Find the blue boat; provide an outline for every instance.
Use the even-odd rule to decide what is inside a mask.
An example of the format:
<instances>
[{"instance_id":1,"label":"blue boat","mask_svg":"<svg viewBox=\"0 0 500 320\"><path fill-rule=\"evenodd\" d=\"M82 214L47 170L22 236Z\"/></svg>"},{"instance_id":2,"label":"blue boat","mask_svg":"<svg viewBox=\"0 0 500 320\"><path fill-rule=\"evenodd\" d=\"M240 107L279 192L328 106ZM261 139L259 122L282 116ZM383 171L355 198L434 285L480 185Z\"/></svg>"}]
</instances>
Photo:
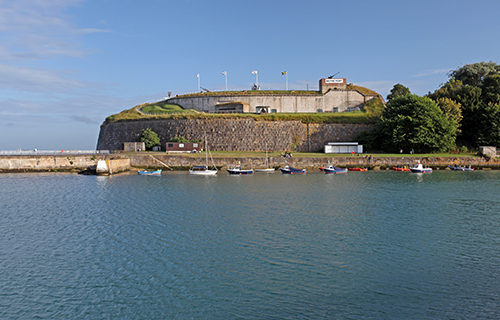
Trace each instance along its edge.
<instances>
[{"instance_id":1,"label":"blue boat","mask_svg":"<svg viewBox=\"0 0 500 320\"><path fill-rule=\"evenodd\" d=\"M472 171L475 169L470 166L468 167L462 166L464 167L462 167L455 164L454 166L448 166L451 170L456 171Z\"/></svg>"},{"instance_id":2,"label":"blue boat","mask_svg":"<svg viewBox=\"0 0 500 320\"><path fill-rule=\"evenodd\" d=\"M138 171L138 174L141 175L161 175L162 170L160 169L161 170L149 171Z\"/></svg>"},{"instance_id":3,"label":"blue boat","mask_svg":"<svg viewBox=\"0 0 500 320\"><path fill-rule=\"evenodd\" d=\"M306 169L299 169L291 167L287 165L283 168L280 168L281 172L284 174L304 174L306 173Z\"/></svg>"},{"instance_id":4,"label":"blue boat","mask_svg":"<svg viewBox=\"0 0 500 320\"><path fill-rule=\"evenodd\" d=\"M341 168L331 165L330 165L320 168L325 174L345 174L349 171L348 170L347 168Z\"/></svg>"},{"instance_id":5,"label":"blue boat","mask_svg":"<svg viewBox=\"0 0 500 320\"><path fill-rule=\"evenodd\" d=\"M255 170L251 169L242 169L239 161L238 164L232 168L228 168L227 170L229 174L235 175L248 174L253 174Z\"/></svg>"}]
</instances>

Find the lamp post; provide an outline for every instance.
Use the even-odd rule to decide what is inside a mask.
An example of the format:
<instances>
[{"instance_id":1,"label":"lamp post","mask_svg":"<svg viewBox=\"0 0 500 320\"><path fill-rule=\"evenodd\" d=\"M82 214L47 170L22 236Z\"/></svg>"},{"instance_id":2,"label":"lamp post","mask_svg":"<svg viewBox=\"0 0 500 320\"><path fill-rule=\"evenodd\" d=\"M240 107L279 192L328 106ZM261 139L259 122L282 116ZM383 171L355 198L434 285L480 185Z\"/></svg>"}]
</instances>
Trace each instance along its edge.
<instances>
[{"instance_id":1,"label":"lamp post","mask_svg":"<svg viewBox=\"0 0 500 320\"><path fill-rule=\"evenodd\" d=\"M255 70L251 72L256 75L256 84L257 90L259 88L258 81L258 74L257 70Z\"/></svg>"},{"instance_id":2,"label":"lamp post","mask_svg":"<svg viewBox=\"0 0 500 320\"><path fill-rule=\"evenodd\" d=\"M225 85L226 91L228 91L227 78L227 71L225 71L221 73L225 76Z\"/></svg>"}]
</instances>

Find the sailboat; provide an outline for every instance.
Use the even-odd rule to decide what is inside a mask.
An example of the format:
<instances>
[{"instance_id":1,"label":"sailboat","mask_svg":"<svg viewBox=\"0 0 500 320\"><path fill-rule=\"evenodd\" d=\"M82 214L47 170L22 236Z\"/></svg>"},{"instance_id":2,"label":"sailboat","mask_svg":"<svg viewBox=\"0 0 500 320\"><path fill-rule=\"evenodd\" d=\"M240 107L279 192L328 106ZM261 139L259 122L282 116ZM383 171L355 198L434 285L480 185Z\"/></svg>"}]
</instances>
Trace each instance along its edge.
<instances>
[{"instance_id":1,"label":"sailboat","mask_svg":"<svg viewBox=\"0 0 500 320\"><path fill-rule=\"evenodd\" d=\"M196 175L216 175L218 171L213 161L213 159L209 150L208 147L206 135L206 131L205 134L205 143L206 161L206 165L204 166L194 166L189 170L189 174ZM213 165L212 169L208 169L208 157L209 153Z\"/></svg>"},{"instance_id":2,"label":"sailboat","mask_svg":"<svg viewBox=\"0 0 500 320\"><path fill-rule=\"evenodd\" d=\"M268 157L268 153L267 142L266 144L266 168L264 169L257 169L253 170L256 172L273 173L275 172L275 168L270 168L269 166Z\"/></svg>"}]
</instances>

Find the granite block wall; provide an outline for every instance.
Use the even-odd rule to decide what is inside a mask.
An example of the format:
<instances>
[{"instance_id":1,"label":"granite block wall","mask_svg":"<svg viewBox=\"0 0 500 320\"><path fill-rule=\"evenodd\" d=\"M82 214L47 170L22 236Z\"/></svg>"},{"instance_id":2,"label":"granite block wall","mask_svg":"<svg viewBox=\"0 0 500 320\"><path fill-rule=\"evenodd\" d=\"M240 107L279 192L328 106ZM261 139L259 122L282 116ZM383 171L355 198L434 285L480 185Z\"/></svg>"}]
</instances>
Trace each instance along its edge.
<instances>
[{"instance_id":1,"label":"granite block wall","mask_svg":"<svg viewBox=\"0 0 500 320\"><path fill-rule=\"evenodd\" d=\"M371 129L373 125L359 124L304 124L299 121L259 121L252 119L185 119L181 120L152 120L126 121L107 124L102 124L96 150L123 150L123 143L136 141L143 129L150 128L159 135L162 147L172 138L176 136L183 136L190 140L202 140L206 131L209 148L214 151L252 151L265 150L266 143L269 150L281 151L291 150L293 145L296 151L316 151L322 149L327 142L337 142L354 141L358 133Z\"/></svg>"}]
</instances>

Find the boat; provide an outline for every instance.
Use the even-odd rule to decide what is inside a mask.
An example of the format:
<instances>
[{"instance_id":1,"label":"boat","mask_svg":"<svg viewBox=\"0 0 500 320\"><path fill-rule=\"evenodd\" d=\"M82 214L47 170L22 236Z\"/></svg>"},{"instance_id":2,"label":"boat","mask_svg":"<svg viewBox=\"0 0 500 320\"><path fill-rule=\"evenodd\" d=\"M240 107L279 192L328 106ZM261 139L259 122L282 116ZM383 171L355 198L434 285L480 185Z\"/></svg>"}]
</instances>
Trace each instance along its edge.
<instances>
[{"instance_id":1,"label":"boat","mask_svg":"<svg viewBox=\"0 0 500 320\"><path fill-rule=\"evenodd\" d=\"M249 174L253 174L255 170L251 169L243 169L241 168L241 164L238 160L238 164L233 167L234 168L229 168L227 169L228 173L234 175Z\"/></svg>"},{"instance_id":2,"label":"boat","mask_svg":"<svg viewBox=\"0 0 500 320\"><path fill-rule=\"evenodd\" d=\"M272 173L276 172L274 168L270 168L269 165L268 159L268 155L267 142L266 145L266 168L256 169L255 168L255 172Z\"/></svg>"},{"instance_id":3,"label":"boat","mask_svg":"<svg viewBox=\"0 0 500 320\"><path fill-rule=\"evenodd\" d=\"M410 168L405 167L407 166L400 167L399 166L391 168L396 171L409 171L407 172L411 171Z\"/></svg>"},{"instance_id":4,"label":"boat","mask_svg":"<svg viewBox=\"0 0 500 320\"><path fill-rule=\"evenodd\" d=\"M318 168L322 171L327 174L346 174L348 171L348 169L344 168L340 168L330 164L330 161L328 161L328 165Z\"/></svg>"},{"instance_id":5,"label":"boat","mask_svg":"<svg viewBox=\"0 0 500 320\"><path fill-rule=\"evenodd\" d=\"M194 166L189 170L189 174L194 175L216 175L218 171L214 163L209 149L208 148L207 140L206 135L206 131L205 134L205 145L206 161L206 165L204 166ZM213 165L212 169L209 169L208 162L208 157L209 153L212 161L212 165Z\"/></svg>"},{"instance_id":6,"label":"boat","mask_svg":"<svg viewBox=\"0 0 500 320\"><path fill-rule=\"evenodd\" d=\"M455 164L454 166L448 166L451 170L456 171L472 171L475 169L473 168L469 165L469 167L461 166L459 166Z\"/></svg>"},{"instance_id":7,"label":"boat","mask_svg":"<svg viewBox=\"0 0 500 320\"><path fill-rule=\"evenodd\" d=\"M424 168L422 164L421 164L419 160L417 164L416 164L412 167L410 169L412 173L432 173L432 168Z\"/></svg>"},{"instance_id":8,"label":"boat","mask_svg":"<svg viewBox=\"0 0 500 320\"><path fill-rule=\"evenodd\" d=\"M344 168L340 168L330 164L326 165L328 166L322 167L319 169L322 171L326 174L346 174L348 171L348 169Z\"/></svg>"},{"instance_id":9,"label":"boat","mask_svg":"<svg viewBox=\"0 0 500 320\"><path fill-rule=\"evenodd\" d=\"M357 167L353 168L348 168L349 171L362 171L360 172L368 171L368 168L362 168Z\"/></svg>"},{"instance_id":10,"label":"boat","mask_svg":"<svg viewBox=\"0 0 500 320\"><path fill-rule=\"evenodd\" d=\"M288 165L287 164L284 168L280 168L280 169L283 174L304 174L306 173L306 169L302 169L294 168Z\"/></svg>"},{"instance_id":11,"label":"boat","mask_svg":"<svg viewBox=\"0 0 500 320\"><path fill-rule=\"evenodd\" d=\"M138 174L141 175L161 175L162 170L160 168L159 170L149 171L138 171Z\"/></svg>"}]
</instances>

